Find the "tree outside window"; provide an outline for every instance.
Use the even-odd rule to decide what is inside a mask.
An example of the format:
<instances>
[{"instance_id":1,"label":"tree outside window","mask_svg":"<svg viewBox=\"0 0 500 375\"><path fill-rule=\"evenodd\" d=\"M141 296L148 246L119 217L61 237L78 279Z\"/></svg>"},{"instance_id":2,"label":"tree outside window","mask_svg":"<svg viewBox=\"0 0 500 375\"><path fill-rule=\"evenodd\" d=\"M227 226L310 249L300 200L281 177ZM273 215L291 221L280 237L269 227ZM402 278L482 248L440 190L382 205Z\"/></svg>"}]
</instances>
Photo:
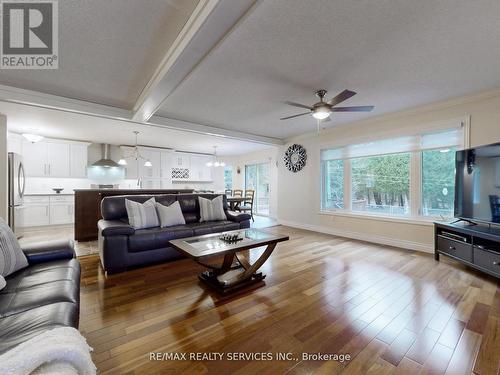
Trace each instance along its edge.
<instances>
[{"instance_id":1,"label":"tree outside window","mask_svg":"<svg viewBox=\"0 0 500 375\"><path fill-rule=\"evenodd\" d=\"M411 153L400 153L398 154L386 155L351 159L351 170L352 188L351 203L353 211L365 211L393 215L408 215L409 211L410 181L409 177L410 173L410 165Z\"/></svg>"},{"instance_id":2,"label":"tree outside window","mask_svg":"<svg viewBox=\"0 0 500 375\"><path fill-rule=\"evenodd\" d=\"M422 152L422 215L427 216L437 216L452 217L454 213L455 183L455 154L456 148L447 148L439 150L427 150Z\"/></svg>"}]
</instances>

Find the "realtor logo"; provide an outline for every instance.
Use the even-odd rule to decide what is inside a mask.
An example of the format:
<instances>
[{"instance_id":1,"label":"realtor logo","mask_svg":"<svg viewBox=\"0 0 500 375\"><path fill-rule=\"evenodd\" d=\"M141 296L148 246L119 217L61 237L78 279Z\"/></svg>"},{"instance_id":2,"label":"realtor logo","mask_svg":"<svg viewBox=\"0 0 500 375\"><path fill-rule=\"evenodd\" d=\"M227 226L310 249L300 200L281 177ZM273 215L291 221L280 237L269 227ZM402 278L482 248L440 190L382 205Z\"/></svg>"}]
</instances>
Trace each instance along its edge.
<instances>
[{"instance_id":1,"label":"realtor logo","mask_svg":"<svg viewBox=\"0 0 500 375\"><path fill-rule=\"evenodd\" d=\"M2 22L1 33L1 41L0 68L5 69L58 69L58 4L56 0L42 0L38 1L18 0L1 0L1 18Z\"/></svg>"}]
</instances>

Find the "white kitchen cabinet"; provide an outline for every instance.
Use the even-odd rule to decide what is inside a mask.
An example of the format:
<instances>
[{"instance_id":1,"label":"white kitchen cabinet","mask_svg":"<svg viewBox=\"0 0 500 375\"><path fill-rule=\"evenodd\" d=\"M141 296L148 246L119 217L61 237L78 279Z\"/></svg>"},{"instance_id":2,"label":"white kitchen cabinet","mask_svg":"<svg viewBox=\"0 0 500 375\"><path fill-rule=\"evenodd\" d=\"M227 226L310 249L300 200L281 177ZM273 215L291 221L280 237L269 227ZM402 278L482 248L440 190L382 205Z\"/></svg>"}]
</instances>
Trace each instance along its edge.
<instances>
[{"instance_id":1,"label":"white kitchen cabinet","mask_svg":"<svg viewBox=\"0 0 500 375\"><path fill-rule=\"evenodd\" d=\"M88 154L88 144L70 144L70 176L74 178L87 178Z\"/></svg>"},{"instance_id":2,"label":"white kitchen cabinet","mask_svg":"<svg viewBox=\"0 0 500 375\"><path fill-rule=\"evenodd\" d=\"M140 153L142 157L150 161L152 165L151 167L144 166L145 160L140 158L138 165L140 178L156 179L160 178L161 164L161 151L157 150L144 149L140 148Z\"/></svg>"},{"instance_id":3,"label":"white kitchen cabinet","mask_svg":"<svg viewBox=\"0 0 500 375\"><path fill-rule=\"evenodd\" d=\"M50 225L70 224L74 222L74 204L68 203L50 203Z\"/></svg>"},{"instance_id":4,"label":"white kitchen cabinet","mask_svg":"<svg viewBox=\"0 0 500 375\"><path fill-rule=\"evenodd\" d=\"M65 142L60 142L48 141L47 144L47 154L48 176L53 177L66 177L70 176L70 144Z\"/></svg>"},{"instance_id":5,"label":"white kitchen cabinet","mask_svg":"<svg viewBox=\"0 0 500 375\"><path fill-rule=\"evenodd\" d=\"M190 167L190 155L186 153L176 152L175 151L173 158L172 168L184 168L189 169Z\"/></svg>"},{"instance_id":6,"label":"white kitchen cabinet","mask_svg":"<svg viewBox=\"0 0 500 375\"><path fill-rule=\"evenodd\" d=\"M134 159L129 159L128 161L127 159L127 164L125 167L125 178L128 179L137 179L138 177L138 162Z\"/></svg>"},{"instance_id":7,"label":"white kitchen cabinet","mask_svg":"<svg viewBox=\"0 0 500 375\"><path fill-rule=\"evenodd\" d=\"M172 189L172 165L174 152L170 151L162 151L160 154L161 163L160 164L160 179L161 177L160 186L161 189Z\"/></svg>"},{"instance_id":8,"label":"white kitchen cabinet","mask_svg":"<svg viewBox=\"0 0 500 375\"><path fill-rule=\"evenodd\" d=\"M26 204L24 210L24 226L27 227L39 226L50 225L50 221L49 202L45 203L38 203Z\"/></svg>"},{"instance_id":9,"label":"white kitchen cabinet","mask_svg":"<svg viewBox=\"0 0 500 375\"><path fill-rule=\"evenodd\" d=\"M209 162L213 162L213 157L204 155L191 155L190 160L190 180L197 182L209 182L213 181L212 172L212 167L208 167L206 164Z\"/></svg>"},{"instance_id":10,"label":"white kitchen cabinet","mask_svg":"<svg viewBox=\"0 0 500 375\"><path fill-rule=\"evenodd\" d=\"M31 177L44 177L48 176L47 161L47 142L42 142L32 143L24 140L22 146L23 161L25 170L26 176Z\"/></svg>"},{"instance_id":11,"label":"white kitchen cabinet","mask_svg":"<svg viewBox=\"0 0 500 375\"><path fill-rule=\"evenodd\" d=\"M47 139L39 142L33 143L23 140L22 145L22 152L26 176L31 177L74 177L85 178L87 166L87 149L88 143L82 143L60 140Z\"/></svg>"},{"instance_id":12,"label":"white kitchen cabinet","mask_svg":"<svg viewBox=\"0 0 500 375\"><path fill-rule=\"evenodd\" d=\"M120 149L121 149L122 157L126 160L127 164L124 166L125 172L125 178L128 179L138 179L139 176L138 171L138 161L131 157L126 157L132 155L134 149L131 147L125 146L121 146Z\"/></svg>"},{"instance_id":13,"label":"white kitchen cabinet","mask_svg":"<svg viewBox=\"0 0 500 375\"><path fill-rule=\"evenodd\" d=\"M163 179L171 180L172 174L171 175L171 170L172 166L174 153L170 151L162 151L160 154L160 178Z\"/></svg>"},{"instance_id":14,"label":"white kitchen cabinet","mask_svg":"<svg viewBox=\"0 0 500 375\"><path fill-rule=\"evenodd\" d=\"M70 224L74 222L74 197L71 195L48 195L44 196L25 196L24 201L24 227L30 227L53 225Z\"/></svg>"}]
</instances>

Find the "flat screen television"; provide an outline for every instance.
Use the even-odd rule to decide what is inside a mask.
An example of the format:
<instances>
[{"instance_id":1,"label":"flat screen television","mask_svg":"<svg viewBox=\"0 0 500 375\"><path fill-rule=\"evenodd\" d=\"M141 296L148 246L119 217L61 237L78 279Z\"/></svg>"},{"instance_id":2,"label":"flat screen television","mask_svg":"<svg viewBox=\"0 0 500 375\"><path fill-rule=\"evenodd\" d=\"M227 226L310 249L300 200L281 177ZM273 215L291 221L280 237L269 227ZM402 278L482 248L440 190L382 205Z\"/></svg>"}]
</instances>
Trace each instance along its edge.
<instances>
[{"instance_id":1,"label":"flat screen television","mask_svg":"<svg viewBox=\"0 0 500 375\"><path fill-rule=\"evenodd\" d=\"M459 151L456 154L455 197L455 204L454 213L455 217L472 221L484 222L500 224L500 143Z\"/></svg>"}]
</instances>

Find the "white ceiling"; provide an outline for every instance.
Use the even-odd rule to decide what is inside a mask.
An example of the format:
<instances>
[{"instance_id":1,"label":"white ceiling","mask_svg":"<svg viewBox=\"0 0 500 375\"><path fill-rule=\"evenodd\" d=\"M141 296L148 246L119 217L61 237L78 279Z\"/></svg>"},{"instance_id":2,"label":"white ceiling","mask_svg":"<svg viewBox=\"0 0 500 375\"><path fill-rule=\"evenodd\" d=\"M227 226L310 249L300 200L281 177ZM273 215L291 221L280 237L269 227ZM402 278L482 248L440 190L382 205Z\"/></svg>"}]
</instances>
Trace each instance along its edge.
<instances>
[{"instance_id":1,"label":"white ceiling","mask_svg":"<svg viewBox=\"0 0 500 375\"><path fill-rule=\"evenodd\" d=\"M201 129L207 124L206 133L239 134L236 138L253 139L249 134L267 137L268 143L315 130L315 121L308 116L282 122L278 118L303 112L282 103L287 100L310 104L315 103L314 91L321 88L328 90L327 100L346 88L359 93L344 105L376 105L372 113L336 113L327 127L484 90L500 87L500 48L496 48L500 35L500 2L496 0L422 0L418 1L400 0L272 0L267 1L241 0L107 0L59 1L60 43L60 69L55 71L37 70L0 70L0 84L118 107L131 117L138 114L135 110L154 96L156 103L163 103L153 119L159 123L162 117L185 121L176 123L179 128ZM58 132L70 138L96 139L95 133L109 140L115 134L126 134L135 125L121 121L122 129L94 120L81 129L61 120L55 123L62 129L47 128L47 132ZM186 35L179 59L165 63L168 49L176 46L174 39L182 36L194 14L198 14L199 28L193 26ZM211 138L178 132L173 140L181 142L200 138L199 146L205 148ZM172 142L170 130L161 128L162 142ZM234 143L237 152L262 145L238 147L240 141L225 141ZM32 94L32 99L22 102L38 104L45 99ZM0 99L10 101L9 93L2 92ZM159 136L151 136L151 144L158 144ZM190 65L188 71L181 71L187 60ZM162 94L157 92L167 85L169 91ZM228 33L219 39L221 32Z\"/></svg>"},{"instance_id":2,"label":"white ceiling","mask_svg":"<svg viewBox=\"0 0 500 375\"><path fill-rule=\"evenodd\" d=\"M177 150L204 153L213 153L213 146L218 146L217 151L218 155L238 155L269 148L271 146L257 143L169 129L164 127L151 126L124 121L66 112L11 103L0 103L0 112L7 116L8 131L19 133L33 133L40 134L46 137L87 141L95 143L107 143L117 145L134 145L134 130L140 131L139 143L143 145L175 149Z\"/></svg>"},{"instance_id":3,"label":"white ceiling","mask_svg":"<svg viewBox=\"0 0 500 375\"><path fill-rule=\"evenodd\" d=\"M351 89L359 93L344 105L376 105L375 110L369 114L337 113L327 127L372 116L404 109L500 86L500 48L496 48L500 39L500 1L436 0L358 0L354 1L336 0L262 0L253 11L167 100L157 114L262 135L283 138L315 130L316 123L308 116L286 121L278 121L280 117L305 112L282 103L287 100L308 104L317 102L313 92L321 87L329 91L328 98L345 89Z\"/></svg>"},{"instance_id":4,"label":"white ceiling","mask_svg":"<svg viewBox=\"0 0 500 375\"><path fill-rule=\"evenodd\" d=\"M59 2L59 70L0 70L0 84L8 85L118 107L128 108L133 105L157 67L165 52L169 48L197 4L198 0L64 0Z\"/></svg>"}]
</instances>

